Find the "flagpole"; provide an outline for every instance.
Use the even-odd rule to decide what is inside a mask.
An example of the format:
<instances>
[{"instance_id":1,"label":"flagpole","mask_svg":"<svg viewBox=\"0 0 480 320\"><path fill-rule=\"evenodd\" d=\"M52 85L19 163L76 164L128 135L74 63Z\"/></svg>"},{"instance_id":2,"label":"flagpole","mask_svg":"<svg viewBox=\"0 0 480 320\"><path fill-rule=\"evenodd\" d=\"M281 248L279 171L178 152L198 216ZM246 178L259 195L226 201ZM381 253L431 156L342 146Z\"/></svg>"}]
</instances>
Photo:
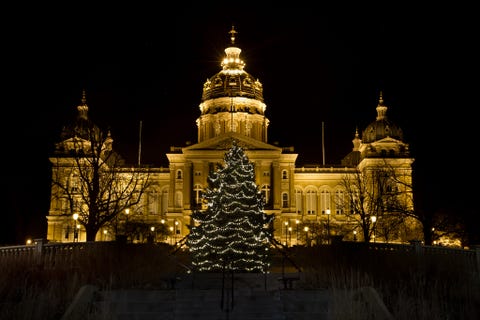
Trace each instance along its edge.
<instances>
[{"instance_id":1,"label":"flagpole","mask_svg":"<svg viewBox=\"0 0 480 320\"><path fill-rule=\"evenodd\" d=\"M141 150L142 134L142 122L140 119L139 130L139 140L138 157L138 166L140 166L141 162Z\"/></svg>"},{"instance_id":2,"label":"flagpole","mask_svg":"<svg viewBox=\"0 0 480 320\"><path fill-rule=\"evenodd\" d=\"M322 154L323 162L323 166L325 166L325 154L324 137L324 123L322 120Z\"/></svg>"}]
</instances>

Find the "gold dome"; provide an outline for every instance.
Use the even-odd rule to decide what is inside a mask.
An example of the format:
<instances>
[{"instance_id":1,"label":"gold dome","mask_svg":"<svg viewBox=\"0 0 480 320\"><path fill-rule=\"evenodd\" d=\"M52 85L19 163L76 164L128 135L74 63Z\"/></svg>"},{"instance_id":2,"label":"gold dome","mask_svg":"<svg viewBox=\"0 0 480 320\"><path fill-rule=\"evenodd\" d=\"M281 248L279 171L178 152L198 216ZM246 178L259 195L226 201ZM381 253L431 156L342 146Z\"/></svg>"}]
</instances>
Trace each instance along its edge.
<instances>
[{"instance_id":1,"label":"gold dome","mask_svg":"<svg viewBox=\"0 0 480 320\"><path fill-rule=\"evenodd\" d=\"M240 58L241 49L234 45L236 32L232 26L231 35L231 46L225 49L226 55L221 64L222 70L206 80L203 87L203 92L201 100L202 104L209 107L202 108L202 114L215 113L224 111L228 111L230 107L230 103L225 104L223 98L237 98L253 99L262 103L260 104L249 104L249 108L243 111L251 113L263 114L264 107L253 107L256 105L260 106L264 103L263 94L263 87L259 80L255 78L244 70L245 64ZM215 100L219 103L203 103L210 100Z\"/></svg>"}]
</instances>

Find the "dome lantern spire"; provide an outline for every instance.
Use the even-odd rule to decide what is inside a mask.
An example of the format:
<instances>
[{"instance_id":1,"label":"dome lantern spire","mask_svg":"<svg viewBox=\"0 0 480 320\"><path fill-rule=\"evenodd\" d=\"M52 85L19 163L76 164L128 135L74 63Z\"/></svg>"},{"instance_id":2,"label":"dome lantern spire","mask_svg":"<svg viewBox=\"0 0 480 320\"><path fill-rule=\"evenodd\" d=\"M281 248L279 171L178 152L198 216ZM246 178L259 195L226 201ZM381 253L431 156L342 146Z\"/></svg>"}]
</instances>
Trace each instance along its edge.
<instances>
[{"instance_id":1,"label":"dome lantern spire","mask_svg":"<svg viewBox=\"0 0 480 320\"><path fill-rule=\"evenodd\" d=\"M354 139L352 140L353 144L353 151L358 151L360 147L361 143L361 141L360 136L358 131L358 127L356 127Z\"/></svg>"},{"instance_id":2,"label":"dome lantern spire","mask_svg":"<svg viewBox=\"0 0 480 320\"><path fill-rule=\"evenodd\" d=\"M86 100L86 91L84 88L82 92L81 104L77 106L78 113L78 117L83 119L87 119L88 117L87 112L88 114L88 106Z\"/></svg>"},{"instance_id":3,"label":"dome lantern spire","mask_svg":"<svg viewBox=\"0 0 480 320\"><path fill-rule=\"evenodd\" d=\"M230 35L231 44L234 45L235 43L235 36L238 32L235 30L233 25L232 24L232 29L228 32Z\"/></svg>"},{"instance_id":4,"label":"dome lantern spire","mask_svg":"<svg viewBox=\"0 0 480 320\"><path fill-rule=\"evenodd\" d=\"M387 106L384 105L383 94L383 93L381 90L379 94L379 99L378 104L376 109L377 111L377 115L376 119L379 120L386 119L386 116Z\"/></svg>"},{"instance_id":5,"label":"dome lantern spire","mask_svg":"<svg viewBox=\"0 0 480 320\"><path fill-rule=\"evenodd\" d=\"M228 73L235 74L242 73L245 66L245 62L240 59L240 54L242 50L234 45L236 38L235 34L239 33L234 29L233 25L232 28L228 33L230 34L231 46L225 49L226 56L221 64L223 71Z\"/></svg>"}]
</instances>

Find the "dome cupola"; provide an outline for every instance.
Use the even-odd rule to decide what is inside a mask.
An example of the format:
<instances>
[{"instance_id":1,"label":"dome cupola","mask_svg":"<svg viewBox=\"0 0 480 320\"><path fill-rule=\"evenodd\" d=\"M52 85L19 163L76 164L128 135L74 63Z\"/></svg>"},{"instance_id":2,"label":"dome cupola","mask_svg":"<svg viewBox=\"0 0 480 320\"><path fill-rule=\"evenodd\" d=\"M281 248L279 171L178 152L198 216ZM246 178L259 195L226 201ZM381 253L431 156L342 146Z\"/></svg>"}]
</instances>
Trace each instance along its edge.
<instances>
[{"instance_id":1,"label":"dome cupola","mask_svg":"<svg viewBox=\"0 0 480 320\"><path fill-rule=\"evenodd\" d=\"M242 50L235 45L237 31L233 27L229 33L231 44L225 50L225 56L221 63L222 68L218 73L207 79L203 86L202 98L199 107L201 114L197 120L198 134L198 143L230 132L239 133L263 142L267 142L267 130L269 123L265 116L266 107L263 97L263 87L260 81L245 71L245 62L239 57Z\"/></svg>"},{"instance_id":2,"label":"dome cupola","mask_svg":"<svg viewBox=\"0 0 480 320\"><path fill-rule=\"evenodd\" d=\"M213 76L206 80L203 87L202 102L208 100L225 97L244 97L258 100L263 102L263 88L260 82L244 70L245 63L240 57L241 49L235 46L235 35L237 32L233 27L230 32L231 46L225 49L225 53L226 55L221 64L222 70ZM209 110L204 110L205 112L209 112Z\"/></svg>"},{"instance_id":3,"label":"dome cupola","mask_svg":"<svg viewBox=\"0 0 480 320\"><path fill-rule=\"evenodd\" d=\"M403 133L402 129L388 119L386 114L387 110L387 107L384 103L383 96L382 92L380 92L378 104L376 108L377 112L376 120L369 124L365 129L362 134L362 144L370 143L389 137L398 140L403 141Z\"/></svg>"}]
</instances>

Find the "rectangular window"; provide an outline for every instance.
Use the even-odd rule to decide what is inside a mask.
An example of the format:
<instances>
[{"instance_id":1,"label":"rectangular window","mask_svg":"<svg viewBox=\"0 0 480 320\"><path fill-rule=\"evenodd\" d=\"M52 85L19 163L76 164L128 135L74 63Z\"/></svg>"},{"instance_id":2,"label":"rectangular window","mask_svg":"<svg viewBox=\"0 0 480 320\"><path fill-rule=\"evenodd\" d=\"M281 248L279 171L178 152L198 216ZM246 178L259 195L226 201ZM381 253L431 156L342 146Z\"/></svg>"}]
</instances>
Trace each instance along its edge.
<instances>
[{"instance_id":1,"label":"rectangular window","mask_svg":"<svg viewBox=\"0 0 480 320\"><path fill-rule=\"evenodd\" d=\"M284 208L288 208L289 204L288 203L288 195L287 193L283 193L282 196L282 207Z\"/></svg>"}]
</instances>

